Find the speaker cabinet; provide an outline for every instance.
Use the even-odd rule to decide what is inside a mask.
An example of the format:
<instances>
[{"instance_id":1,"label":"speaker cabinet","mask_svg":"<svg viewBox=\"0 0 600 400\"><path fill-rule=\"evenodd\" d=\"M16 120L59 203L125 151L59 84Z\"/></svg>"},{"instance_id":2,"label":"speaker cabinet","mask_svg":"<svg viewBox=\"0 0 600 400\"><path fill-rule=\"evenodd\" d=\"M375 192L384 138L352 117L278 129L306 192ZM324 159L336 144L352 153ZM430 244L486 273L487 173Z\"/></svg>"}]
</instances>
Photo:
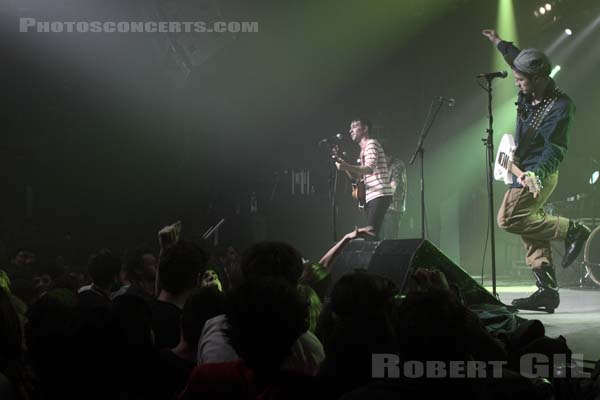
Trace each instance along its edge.
<instances>
[{"instance_id":1,"label":"speaker cabinet","mask_svg":"<svg viewBox=\"0 0 600 400\"><path fill-rule=\"evenodd\" d=\"M452 261L439 249L429 241L420 239L372 241L356 239L347 244L333 262L331 266L331 279L328 294L330 293L334 285L343 275L358 270L363 270L390 278L405 294L409 287L409 277L417 268L425 268L436 269L444 273L449 284L454 284L459 288L466 305L480 304L484 303L502 305L495 297L473 279L461 268Z\"/></svg>"}]
</instances>

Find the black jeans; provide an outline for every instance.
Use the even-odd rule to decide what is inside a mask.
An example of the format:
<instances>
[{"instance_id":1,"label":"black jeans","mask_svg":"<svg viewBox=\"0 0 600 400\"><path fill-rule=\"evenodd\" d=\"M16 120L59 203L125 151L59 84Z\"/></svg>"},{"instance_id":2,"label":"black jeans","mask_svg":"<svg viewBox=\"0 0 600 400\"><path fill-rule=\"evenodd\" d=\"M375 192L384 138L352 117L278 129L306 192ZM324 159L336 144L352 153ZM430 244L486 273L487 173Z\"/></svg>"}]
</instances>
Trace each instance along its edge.
<instances>
[{"instance_id":1,"label":"black jeans","mask_svg":"<svg viewBox=\"0 0 600 400\"><path fill-rule=\"evenodd\" d=\"M367 226L372 226L374 230L376 236L379 237L379 233L383 222L384 217L392 201L393 196L382 196L374 199L365 204L365 210L367 214Z\"/></svg>"}]
</instances>

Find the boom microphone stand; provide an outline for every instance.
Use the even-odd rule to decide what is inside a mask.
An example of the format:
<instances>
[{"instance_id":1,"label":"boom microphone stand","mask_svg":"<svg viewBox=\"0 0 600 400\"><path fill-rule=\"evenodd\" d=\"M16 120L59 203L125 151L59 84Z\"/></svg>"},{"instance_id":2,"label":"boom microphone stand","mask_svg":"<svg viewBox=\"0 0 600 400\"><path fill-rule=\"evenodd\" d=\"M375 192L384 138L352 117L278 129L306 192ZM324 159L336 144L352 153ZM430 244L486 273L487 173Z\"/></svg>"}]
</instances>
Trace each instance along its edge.
<instances>
[{"instance_id":1,"label":"boom microphone stand","mask_svg":"<svg viewBox=\"0 0 600 400\"><path fill-rule=\"evenodd\" d=\"M409 165L413 164L417 155L419 155L420 183L420 192L421 214L421 239L426 239L425 208L425 196L424 189L425 191L424 172L424 149L423 147L424 141L444 101L440 98L435 98L432 102L429 109L424 126L421 131L417 147L410 160ZM436 99L438 102L437 106L431 118L429 118Z\"/></svg>"}]
</instances>

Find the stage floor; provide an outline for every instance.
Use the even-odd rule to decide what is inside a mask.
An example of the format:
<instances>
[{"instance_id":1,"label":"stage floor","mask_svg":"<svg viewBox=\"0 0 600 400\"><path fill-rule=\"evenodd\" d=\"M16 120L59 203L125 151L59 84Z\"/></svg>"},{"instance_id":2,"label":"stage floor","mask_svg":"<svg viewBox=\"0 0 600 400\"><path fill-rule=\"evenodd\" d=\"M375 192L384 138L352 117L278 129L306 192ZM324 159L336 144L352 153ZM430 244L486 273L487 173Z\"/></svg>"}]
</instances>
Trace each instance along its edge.
<instances>
[{"instance_id":1,"label":"stage floor","mask_svg":"<svg viewBox=\"0 0 600 400\"><path fill-rule=\"evenodd\" d=\"M568 346L574 354L582 354L584 360L593 361L600 360L600 313L600 287L587 289L571 288L560 288L560 304L553 314L541 312L527 311L520 310L518 314L522 318L539 320L544 324L547 336L554 337L561 335L566 338ZM497 292L502 302L509 305L513 299L527 296L536 290L536 286L503 286L497 285ZM486 286L491 293L491 288Z\"/></svg>"}]
</instances>

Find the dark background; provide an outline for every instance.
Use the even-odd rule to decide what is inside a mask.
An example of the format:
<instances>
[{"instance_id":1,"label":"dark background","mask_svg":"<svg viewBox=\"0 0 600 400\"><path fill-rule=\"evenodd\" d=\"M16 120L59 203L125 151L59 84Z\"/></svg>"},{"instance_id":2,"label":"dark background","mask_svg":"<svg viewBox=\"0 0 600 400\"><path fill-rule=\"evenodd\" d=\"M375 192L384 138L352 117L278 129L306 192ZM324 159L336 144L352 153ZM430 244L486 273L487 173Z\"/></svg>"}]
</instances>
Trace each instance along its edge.
<instances>
[{"instance_id":1,"label":"dark background","mask_svg":"<svg viewBox=\"0 0 600 400\"><path fill-rule=\"evenodd\" d=\"M0 168L3 190L0 199L0 238L7 252L21 245L33 246L45 256L60 253L64 247L76 248L80 259L100 246L121 249L143 242L154 243L158 228L181 219L185 236L198 241L204 231L225 216L219 239L243 247L255 239L281 239L295 244L307 258L318 258L332 242L327 152L317 146L319 139L347 132L350 120L357 115L370 117L388 152L396 153L408 163L434 95L456 98L456 107L442 109L426 141L427 218L429 238L472 274L479 274L484 253L487 225L484 150L480 140L485 131L486 97L473 76L494 69L495 48L480 34L481 29L496 26L497 2L468 0L352 1L158 1L26 0L11 3L0 10L2 29L2 130ZM561 180L552 200L590 192L588 180L600 157L599 120L599 5L590 0L553 2L553 17L535 19L533 12L541 1L514 1L519 46L546 49L570 26L575 33L549 54L562 68L555 80L574 100L578 109L567 158L561 168ZM111 20L258 21L259 33L132 34L18 33L19 16L43 20ZM402 237L420 236L417 164L408 167L408 210L402 225ZM495 105L509 104L509 118L498 116L496 139L515 124L510 98L517 93L510 78L493 82L499 93ZM499 272L509 274L515 260L523 258L517 238L498 232ZM340 181L339 234L364 221L346 191L346 181ZM299 171L310 171L310 193L292 194L292 176ZM258 213L250 213L251 194L256 193ZM505 188L496 183L496 208ZM596 21L587 36L581 32Z\"/></svg>"}]
</instances>

